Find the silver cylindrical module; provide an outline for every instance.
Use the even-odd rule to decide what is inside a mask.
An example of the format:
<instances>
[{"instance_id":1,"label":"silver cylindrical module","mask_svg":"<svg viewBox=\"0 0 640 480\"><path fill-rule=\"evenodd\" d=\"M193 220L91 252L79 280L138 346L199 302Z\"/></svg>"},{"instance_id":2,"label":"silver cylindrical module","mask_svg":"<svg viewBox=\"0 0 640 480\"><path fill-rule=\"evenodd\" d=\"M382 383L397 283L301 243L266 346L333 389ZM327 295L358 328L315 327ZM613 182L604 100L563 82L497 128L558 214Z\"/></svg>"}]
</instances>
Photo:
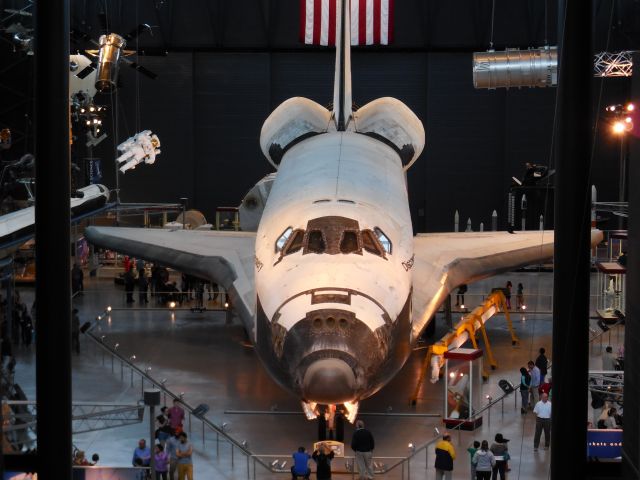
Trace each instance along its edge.
<instances>
[{"instance_id":1,"label":"silver cylindrical module","mask_svg":"<svg viewBox=\"0 0 640 480\"><path fill-rule=\"evenodd\" d=\"M115 90L117 86L118 62L122 49L126 43L124 38L117 34L112 33L107 35L102 35L99 39L99 45L100 45L98 62L95 86L98 91L103 92L109 92Z\"/></svg>"},{"instance_id":2,"label":"silver cylindrical module","mask_svg":"<svg viewBox=\"0 0 640 480\"><path fill-rule=\"evenodd\" d=\"M490 89L520 87L549 87L557 85L557 72L558 66L557 47L547 47L526 50L514 49L509 49L499 52L490 50L485 52L474 52L473 57L473 75L474 87L478 89L483 88Z\"/></svg>"}]
</instances>

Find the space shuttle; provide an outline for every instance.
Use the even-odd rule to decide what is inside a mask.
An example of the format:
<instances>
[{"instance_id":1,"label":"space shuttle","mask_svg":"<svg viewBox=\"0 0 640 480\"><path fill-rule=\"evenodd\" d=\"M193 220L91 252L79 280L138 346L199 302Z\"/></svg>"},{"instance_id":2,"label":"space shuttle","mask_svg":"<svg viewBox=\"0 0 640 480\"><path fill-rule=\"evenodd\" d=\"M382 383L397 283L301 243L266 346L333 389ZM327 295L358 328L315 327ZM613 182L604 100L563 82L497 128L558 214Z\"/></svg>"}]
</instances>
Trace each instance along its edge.
<instances>
[{"instance_id":1,"label":"space shuttle","mask_svg":"<svg viewBox=\"0 0 640 480\"><path fill-rule=\"evenodd\" d=\"M408 107L395 98L379 98L355 110L352 102L349 9L338 0L334 94L331 110L307 98L295 97L284 102L265 120L259 141L264 154L277 171L256 232L201 231L103 227L88 227L85 235L93 244L155 262L222 285L229 293L235 312L241 319L265 368L276 382L299 399L309 419L316 404L344 404L352 420L360 402L384 387L404 365L416 341L450 291L459 285L525 265L541 262L553 256L553 231L413 234L405 175L425 147L424 125ZM599 243L602 234L594 229L591 242Z\"/></svg>"}]
</instances>

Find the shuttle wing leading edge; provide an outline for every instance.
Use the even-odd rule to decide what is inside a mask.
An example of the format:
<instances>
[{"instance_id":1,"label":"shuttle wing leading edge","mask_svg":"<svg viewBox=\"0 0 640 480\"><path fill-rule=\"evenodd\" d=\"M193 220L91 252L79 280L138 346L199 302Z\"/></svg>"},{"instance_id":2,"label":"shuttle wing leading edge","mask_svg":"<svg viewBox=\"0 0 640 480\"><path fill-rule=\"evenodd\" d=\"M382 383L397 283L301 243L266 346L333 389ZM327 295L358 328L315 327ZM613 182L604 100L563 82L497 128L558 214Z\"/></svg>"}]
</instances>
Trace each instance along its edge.
<instances>
[{"instance_id":1,"label":"shuttle wing leading edge","mask_svg":"<svg viewBox=\"0 0 640 480\"><path fill-rule=\"evenodd\" d=\"M216 282L228 291L235 310L241 317L248 331L253 331L255 308L255 232L234 232L148 229L111 227L88 227L84 233L90 242L97 246L110 249L170 267L185 273Z\"/></svg>"},{"instance_id":2,"label":"shuttle wing leading edge","mask_svg":"<svg viewBox=\"0 0 640 480\"><path fill-rule=\"evenodd\" d=\"M541 262L553 258L554 236L553 231L533 231L531 232L475 232L419 234L414 239L413 283L414 287L412 339L416 339L448 294L457 286L516 268ZM591 230L591 246L597 245L602 239L602 232L598 230Z\"/></svg>"}]
</instances>

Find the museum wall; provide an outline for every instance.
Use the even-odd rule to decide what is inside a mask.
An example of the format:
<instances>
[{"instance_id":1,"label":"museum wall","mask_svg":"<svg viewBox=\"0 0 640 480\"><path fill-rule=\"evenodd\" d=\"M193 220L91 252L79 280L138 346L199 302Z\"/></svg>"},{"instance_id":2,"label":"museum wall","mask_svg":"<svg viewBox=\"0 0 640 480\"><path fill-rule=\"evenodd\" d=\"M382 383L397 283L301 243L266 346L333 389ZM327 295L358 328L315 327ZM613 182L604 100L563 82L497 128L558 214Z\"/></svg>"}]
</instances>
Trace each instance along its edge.
<instances>
[{"instance_id":1,"label":"museum wall","mask_svg":"<svg viewBox=\"0 0 640 480\"><path fill-rule=\"evenodd\" d=\"M160 136L163 151L153 166L142 166L119 177L122 201L175 202L187 196L190 207L200 209L212 220L216 206L237 205L245 192L271 169L259 150L258 138L262 122L281 101L300 94L327 106L332 96L334 51L302 45L298 41L298 0L192 0L184 3L171 0L137 1L103 0L92 2L72 0L72 27L95 39L103 30L99 13L104 13L108 30L124 33L143 21L153 26L153 35L145 34L129 45L149 53L168 52L168 56L140 56L133 59L159 75L153 81L123 67L118 94L96 97L96 102L111 108L106 127L109 137L93 151L103 162L104 183L115 189L114 166L115 146L139 130L150 129ZM425 152L407 174L411 208L415 231L451 231L455 209L459 211L461 224L471 217L475 230L481 221L488 227L492 210L498 210L501 226L505 227L506 195L512 176L522 176L524 162L551 163L552 134L556 89L475 90L472 85L471 52L488 48L492 2L409 0L396 3L396 43L386 48L355 48L353 55L354 102L360 106L379 96L394 96L405 102L424 123L427 137ZM14 127L18 142L6 159L29 150L33 137L30 129L33 100L30 96L33 58L13 50L8 42L0 42L0 59L6 67L0 79L3 107L0 125ZM494 30L495 48L536 46L555 43L555 21L548 21L546 35L544 2L497 2ZM599 200L617 200L619 146L600 121L592 169L598 184ZM593 106L628 101L628 80L606 79L600 97L599 82L594 82ZM613 11L617 28L608 38L613 49L639 30L624 19L640 18L623 9ZM608 22L608 2L596 2L595 18ZM594 29L597 49L608 31L598 23ZM19 7L21 0L0 0L0 8ZM74 148L76 160L87 156L79 140ZM547 18L554 19L555 2L551 2Z\"/></svg>"}]
</instances>

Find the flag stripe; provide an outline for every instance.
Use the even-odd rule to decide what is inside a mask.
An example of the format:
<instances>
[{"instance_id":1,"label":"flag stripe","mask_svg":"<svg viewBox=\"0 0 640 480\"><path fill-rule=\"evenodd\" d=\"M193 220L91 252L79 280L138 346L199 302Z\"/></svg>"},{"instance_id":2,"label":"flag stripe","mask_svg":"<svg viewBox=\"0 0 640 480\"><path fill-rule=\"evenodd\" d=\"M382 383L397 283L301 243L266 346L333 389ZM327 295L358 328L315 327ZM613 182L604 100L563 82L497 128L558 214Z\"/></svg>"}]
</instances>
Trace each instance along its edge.
<instances>
[{"instance_id":1,"label":"flag stripe","mask_svg":"<svg viewBox=\"0 0 640 480\"><path fill-rule=\"evenodd\" d=\"M313 7L315 0L306 0L306 22L305 39L305 43L309 44L313 44L313 16L314 12Z\"/></svg>"},{"instance_id":2,"label":"flag stripe","mask_svg":"<svg viewBox=\"0 0 640 480\"><path fill-rule=\"evenodd\" d=\"M389 44L393 41L394 25L394 0L342 0L349 3L351 15L351 45ZM337 28L341 12L338 6L338 0L300 0L300 24L299 37L304 43L318 45L335 45L338 33Z\"/></svg>"},{"instance_id":3,"label":"flag stripe","mask_svg":"<svg viewBox=\"0 0 640 480\"><path fill-rule=\"evenodd\" d=\"M373 45L373 22L374 24L373 15L373 0L367 0L366 23L366 45Z\"/></svg>"},{"instance_id":4,"label":"flag stripe","mask_svg":"<svg viewBox=\"0 0 640 480\"><path fill-rule=\"evenodd\" d=\"M359 0L359 26L358 45L366 45L366 24L367 10L366 8L367 0Z\"/></svg>"},{"instance_id":5,"label":"flag stripe","mask_svg":"<svg viewBox=\"0 0 640 480\"><path fill-rule=\"evenodd\" d=\"M373 28L373 44L380 44L381 40L381 0L374 0L374 4L373 19L374 23Z\"/></svg>"},{"instance_id":6,"label":"flag stripe","mask_svg":"<svg viewBox=\"0 0 640 480\"><path fill-rule=\"evenodd\" d=\"M351 16L350 14L351 30L351 45L358 45L358 37L359 33L358 29L359 7L359 0L351 0L350 5L351 11L350 9Z\"/></svg>"},{"instance_id":7,"label":"flag stripe","mask_svg":"<svg viewBox=\"0 0 640 480\"><path fill-rule=\"evenodd\" d=\"M388 19L386 23L388 30L388 39L387 44L393 43L394 39L394 0L388 0Z\"/></svg>"},{"instance_id":8,"label":"flag stripe","mask_svg":"<svg viewBox=\"0 0 640 480\"><path fill-rule=\"evenodd\" d=\"M388 30L389 0L381 0L381 44L385 45L389 43L388 40Z\"/></svg>"},{"instance_id":9,"label":"flag stripe","mask_svg":"<svg viewBox=\"0 0 640 480\"><path fill-rule=\"evenodd\" d=\"M336 36L337 14L337 0L329 0L329 20L328 33L329 45L335 46L336 42Z\"/></svg>"},{"instance_id":10,"label":"flag stripe","mask_svg":"<svg viewBox=\"0 0 640 480\"><path fill-rule=\"evenodd\" d=\"M300 23L299 28L299 41L306 44L306 0L299 0L300 9L299 20Z\"/></svg>"},{"instance_id":11,"label":"flag stripe","mask_svg":"<svg viewBox=\"0 0 640 480\"><path fill-rule=\"evenodd\" d=\"M333 0L321 0L321 21L320 44L325 46L329 45L328 37L329 27L329 3Z\"/></svg>"},{"instance_id":12,"label":"flag stripe","mask_svg":"<svg viewBox=\"0 0 640 480\"><path fill-rule=\"evenodd\" d=\"M313 44L316 45L320 44L321 19L321 12L322 0L314 0L313 11Z\"/></svg>"}]
</instances>

